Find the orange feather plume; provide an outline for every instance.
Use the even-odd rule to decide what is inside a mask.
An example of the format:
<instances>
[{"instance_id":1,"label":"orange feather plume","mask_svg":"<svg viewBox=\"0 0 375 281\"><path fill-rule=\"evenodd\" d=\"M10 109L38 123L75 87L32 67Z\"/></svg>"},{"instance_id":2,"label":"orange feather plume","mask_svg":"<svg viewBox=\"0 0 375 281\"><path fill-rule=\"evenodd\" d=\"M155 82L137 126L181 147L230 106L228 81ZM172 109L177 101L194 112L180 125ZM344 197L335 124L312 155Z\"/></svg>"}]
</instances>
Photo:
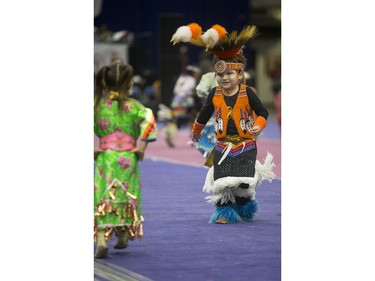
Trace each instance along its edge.
<instances>
[{"instance_id":1,"label":"orange feather plume","mask_svg":"<svg viewBox=\"0 0 375 281\"><path fill-rule=\"evenodd\" d=\"M192 24L188 24L188 26L190 29L192 33L192 37L190 38L194 39L198 38L202 33L202 29L200 25L196 23L190 23Z\"/></svg>"}]
</instances>

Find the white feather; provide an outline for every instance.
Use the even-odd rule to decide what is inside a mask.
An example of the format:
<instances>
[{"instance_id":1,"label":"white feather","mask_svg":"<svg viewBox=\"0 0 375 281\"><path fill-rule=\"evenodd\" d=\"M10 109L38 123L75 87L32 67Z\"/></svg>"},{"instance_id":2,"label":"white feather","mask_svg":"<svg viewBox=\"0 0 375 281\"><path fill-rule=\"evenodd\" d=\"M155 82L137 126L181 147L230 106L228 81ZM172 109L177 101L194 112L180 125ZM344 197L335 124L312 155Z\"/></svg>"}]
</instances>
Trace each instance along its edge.
<instances>
[{"instance_id":1,"label":"white feather","mask_svg":"<svg viewBox=\"0 0 375 281\"><path fill-rule=\"evenodd\" d=\"M211 28L207 30L201 37L206 46L206 49L210 49L214 47L218 41L219 39L219 35L217 31L215 29Z\"/></svg>"},{"instance_id":2,"label":"white feather","mask_svg":"<svg viewBox=\"0 0 375 281\"><path fill-rule=\"evenodd\" d=\"M172 38L170 42L173 42L173 45L179 42L188 42L190 41L192 37L192 33L189 27L187 26L180 26L173 35Z\"/></svg>"}]
</instances>

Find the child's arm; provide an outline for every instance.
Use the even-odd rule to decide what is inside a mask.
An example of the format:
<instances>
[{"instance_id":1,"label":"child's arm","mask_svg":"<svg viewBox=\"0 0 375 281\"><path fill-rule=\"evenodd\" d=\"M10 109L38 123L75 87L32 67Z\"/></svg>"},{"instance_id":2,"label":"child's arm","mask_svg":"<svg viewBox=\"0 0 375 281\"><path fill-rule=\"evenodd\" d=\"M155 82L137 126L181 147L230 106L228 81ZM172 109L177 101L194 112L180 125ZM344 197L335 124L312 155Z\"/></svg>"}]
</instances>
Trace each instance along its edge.
<instances>
[{"instance_id":1,"label":"child's arm","mask_svg":"<svg viewBox=\"0 0 375 281\"><path fill-rule=\"evenodd\" d=\"M142 140L140 141L138 146L132 150L130 151L136 153L138 160L141 161L143 160L145 151L147 147L148 143L147 141Z\"/></svg>"},{"instance_id":2,"label":"child's arm","mask_svg":"<svg viewBox=\"0 0 375 281\"><path fill-rule=\"evenodd\" d=\"M151 142L156 140L158 134L156 121L152 111L150 108L144 107L144 110L141 110L139 114L144 118L140 125L140 137L142 141Z\"/></svg>"},{"instance_id":3,"label":"child's arm","mask_svg":"<svg viewBox=\"0 0 375 281\"><path fill-rule=\"evenodd\" d=\"M139 143L136 148L130 151L136 153L138 160L141 161L143 160L145 151L149 142L152 142L156 140L157 136L157 126L155 118L151 109L141 106L144 108L139 113L144 119L140 125L140 138Z\"/></svg>"},{"instance_id":4,"label":"child's arm","mask_svg":"<svg viewBox=\"0 0 375 281\"><path fill-rule=\"evenodd\" d=\"M254 125L252 126L251 133L255 136L259 135L260 133L265 127L267 123L268 113L268 111L263 104L257 95L253 91L248 88L247 93L249 100L250 105L254 111L257 116L254 121Z\"/></svg>"},{"instance_id":5,"label":"child's arm","mask_svg":"<svg viewBox=\"0 0 375 281\"><path fill-rule=\"evenodd\" d=\"M193 142L197 142L201 140L202 138L201 133L205 126L206 125L200 124L195 120L194 125L193 123L192 136L192 140Z\"/></svg>"}]
</instances>

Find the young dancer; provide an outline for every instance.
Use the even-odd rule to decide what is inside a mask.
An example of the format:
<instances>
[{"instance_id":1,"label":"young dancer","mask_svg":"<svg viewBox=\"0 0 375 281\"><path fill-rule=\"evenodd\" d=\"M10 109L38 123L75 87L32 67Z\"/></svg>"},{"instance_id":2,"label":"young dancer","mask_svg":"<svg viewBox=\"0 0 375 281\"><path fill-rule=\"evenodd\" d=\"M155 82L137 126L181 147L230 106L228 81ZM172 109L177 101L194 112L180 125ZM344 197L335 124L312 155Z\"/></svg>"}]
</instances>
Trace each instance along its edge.
<instances>
[{"instance_id":1,"label":"young dancer","mask_svg":"<svg viewBox=\"0 0 375 281\"><path fill-rule=\"evenodd\" d=\"M142 213L142 204L140 174L138 161L142 161L148 142L156 140L157 130L155 119L151 110L145 107L138 101L128 97L132 83L133 69L131 65L126 65L120 62L116 62L108 66L102 67L97 74L95 84L94 129L95 133L100 139L100 149L96 159L94 182L94 200L95 230L94 237L97 243L95 258L104 258L108 256L108 246L106 240L111 239L113 233L118 237L114 249L125 249L128 245L128 239L132 240L136 237L141 240L143 233L142 224L143 220Z\"/></svg>"},{"instance_id":2,"label":"young dancer","mask_svg":"<svg viewBox=\"0 0 375 281\"><path fill-rule=\"evenodd\" d=\"M202 35L199 24L194 23L178 28L171 41L175 44L181 41L191 43L197 46L203 47L214 55L214 67L218 86L210 92L204 105L195 121L192 131L192 139L195 143L201 140L201 133L210 118L214 115L215 136L218 141L206 161L206 165L210 167L202 191L213 194L205 198L211 203L215 205L216 209L210 218L210 223L228 224L241 222L252 219L258 208L257 202L255 198L255 186L265 179L270 181L276 177L272 170L274 166L272 154L268 153L263 166L256 159L257 155L256 138L267 125L268 112L258 97L251 88L244 84L244 70L246 66L246 59L243 54L242 49L245 44L257 34L257 28L253 26L247 26L240 32L235 31L230 34L220 25L215 25Z\"/></svg>"}]
</instances>

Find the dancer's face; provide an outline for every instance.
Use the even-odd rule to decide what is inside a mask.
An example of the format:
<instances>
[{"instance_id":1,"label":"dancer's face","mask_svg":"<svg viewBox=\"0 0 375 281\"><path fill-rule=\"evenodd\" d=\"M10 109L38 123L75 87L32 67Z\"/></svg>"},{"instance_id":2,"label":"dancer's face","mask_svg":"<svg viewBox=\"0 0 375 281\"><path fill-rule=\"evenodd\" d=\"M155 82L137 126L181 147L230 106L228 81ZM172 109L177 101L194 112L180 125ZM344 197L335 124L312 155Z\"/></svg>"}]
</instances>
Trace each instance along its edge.
<instances>
[{"instance_id":1,"label":"dancer's face","mask_svg":"<svg viewBox=\"0 0 375 281\"><path fill-rule=\"evenodd\" d=\"M226 93L230 94L234 94L233 91L237 92L239 83L242 78L242 72L238 73L237 70L229 69L222 73L216 73L217 81L218 83Z\"/></svg>"}]
</instances>

